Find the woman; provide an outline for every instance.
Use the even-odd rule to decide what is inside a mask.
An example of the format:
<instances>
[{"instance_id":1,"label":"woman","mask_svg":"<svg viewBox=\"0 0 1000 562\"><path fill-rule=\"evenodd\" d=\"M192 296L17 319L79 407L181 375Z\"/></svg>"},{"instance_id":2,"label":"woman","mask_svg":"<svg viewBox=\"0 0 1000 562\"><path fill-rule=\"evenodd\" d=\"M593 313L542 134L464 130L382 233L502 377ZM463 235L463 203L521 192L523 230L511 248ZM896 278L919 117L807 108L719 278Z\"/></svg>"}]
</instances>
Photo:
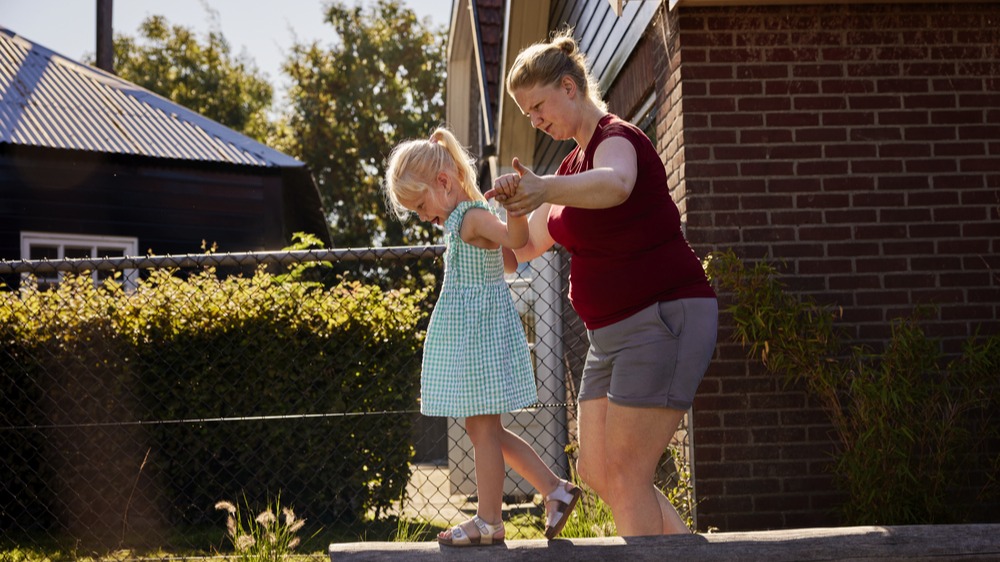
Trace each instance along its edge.
<instances>
[{"instance_id":1,"label":"woman","mask_svg":"<svg viewBox=\"0 0 1000 562\"><path fill-rule=\"evenodd\" d=\"M558 242L571 254L570 300L587 328L590 344L579 395L579 475L610 506L620 536L688 533L682 518L653 483L657 465L693 400L694 394L714 353L718 311L716 298L698 259L682 234L679 213L667 187L665 170L654 146L641 130L607 112L570 30L520 52L508 75L507 90L533 126L557 140L575 140L576 146L553 176L538 176L513 159L514 173L498 178L488 196L495 196L513 216L529 214L529 243L514 252L520 262L536 258Z\"/></svg>"}]
</instances>

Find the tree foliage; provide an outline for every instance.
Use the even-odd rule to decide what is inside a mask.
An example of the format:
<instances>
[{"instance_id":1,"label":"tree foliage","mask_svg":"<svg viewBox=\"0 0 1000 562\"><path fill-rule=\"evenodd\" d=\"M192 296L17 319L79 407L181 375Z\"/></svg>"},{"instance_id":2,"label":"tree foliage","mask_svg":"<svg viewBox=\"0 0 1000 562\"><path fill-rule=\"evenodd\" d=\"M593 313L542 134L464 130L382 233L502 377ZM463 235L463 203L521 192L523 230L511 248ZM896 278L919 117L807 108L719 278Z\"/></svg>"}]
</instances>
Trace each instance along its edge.
<instances>
[{"instance_id":1,"label":"tree foliage","mask_svg":"<svg viewBox=\"0 0 1000 562\"><path fill-rule=\"evenodd\" d=\"M271 135L272 127L268 115L274 96L274 88L252 61L243 55L234 56L220 30L212 30L201 41L191 29L177 25L171 25L163 16L153 15L144 20L140 26L138 37L117 34L114 40L114 63L116 73L123 78L261 142L266 142Z\"/></svg>"},{"instance_id":2,"label":"tree foliage","mask_svg":"<svg viewBox=\"0 0 1000 562\"><path fill-rule=\"evenodd\" d=\"M403 225L387 212L379 188L388 155L394 145L403 140L424 137L443 121L444 55L444 30L434 30L395 0L379 0L368 7L348 7L337 0L326 6L325 19L333 28L337 41L326 47L317 42L294 45L283 69L291 78L288 113L278 148L308 163L316 179L332 230L335 246L350 247L423 243L432 239L432 232L412 220Z\"/></svg>"}]
</instances>

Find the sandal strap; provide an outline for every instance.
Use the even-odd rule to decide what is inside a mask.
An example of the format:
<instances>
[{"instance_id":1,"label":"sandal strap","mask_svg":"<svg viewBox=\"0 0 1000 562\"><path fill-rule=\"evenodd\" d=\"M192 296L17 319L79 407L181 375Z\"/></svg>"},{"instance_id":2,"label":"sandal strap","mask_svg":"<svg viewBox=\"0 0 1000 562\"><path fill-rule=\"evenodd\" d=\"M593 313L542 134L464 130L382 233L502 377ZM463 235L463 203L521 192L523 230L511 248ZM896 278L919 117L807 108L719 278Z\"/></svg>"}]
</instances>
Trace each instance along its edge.
<instances>
[{"instance_id":1,"label":"sandal strap","mask_svg":"<svg viewBox=\"0 0 1000 562\"><path fill-rule=\"evenodd\" d=\"M451 533L452 540L459 541L463 541L471 538L462 526L461 524L453 526L450 531Z\"/></svg>"},{"instance_id":2,"label":"sandal strap","mask_svg":"<svg viewBox=\"0 0 1000 562\"><path fill-rule=\"evenodd\" d=\"M502 521L496 525L489 524L479 516L477 515L473 517L472 521L480 532L480 541L486 544L490 544L495 540L500 541L504 539L501 537L495 537L496 534L504 529Z\"/></svg>"},{"instance_id":3,"label":"sandal strap","mask_svg":"<svg viewBox=\"0 0 1000 562\"><path fill-rule=\"evenodd\" d=\"M561 481L559 485L549 494L545 496L545 502L556 501L567 504L573 499L573 495L570 491L570 483L566 481Z\"/></svg>"}]
</instances>

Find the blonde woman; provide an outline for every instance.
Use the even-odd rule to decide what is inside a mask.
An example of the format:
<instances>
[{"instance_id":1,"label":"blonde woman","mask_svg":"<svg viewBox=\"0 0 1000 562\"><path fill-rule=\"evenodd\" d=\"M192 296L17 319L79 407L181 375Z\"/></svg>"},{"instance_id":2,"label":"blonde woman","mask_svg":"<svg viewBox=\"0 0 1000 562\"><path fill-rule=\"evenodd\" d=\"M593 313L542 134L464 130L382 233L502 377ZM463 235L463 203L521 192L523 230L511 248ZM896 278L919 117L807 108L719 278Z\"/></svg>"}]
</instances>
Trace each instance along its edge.
<instances>
[{"instance_id":1,"label":"blonde woman","mask_svg":"<svg viewBox=\"0 0 1000 562\"><path fill-rule=\"evenodd\" d=\"M558 242L569 252L571 263L569 298L587 328L590 344L579 393L579 475L611 508L619 535L632 536L689 532L679 514L653 483L657 465L692 402L715 349L718 311L716 296L696 256L682 233L679 213L667 187L665 170L656 149L642 131L607 111L570 29L521 51L508 73L506 88L532 126L556 140L572 140L576 145L554 175L538 176L513 159L515 173L499 177L487 196L496 196L513 219L530 214L527 243L513 250L519 262L536 258Z\"/></svg>"}]
</instances>

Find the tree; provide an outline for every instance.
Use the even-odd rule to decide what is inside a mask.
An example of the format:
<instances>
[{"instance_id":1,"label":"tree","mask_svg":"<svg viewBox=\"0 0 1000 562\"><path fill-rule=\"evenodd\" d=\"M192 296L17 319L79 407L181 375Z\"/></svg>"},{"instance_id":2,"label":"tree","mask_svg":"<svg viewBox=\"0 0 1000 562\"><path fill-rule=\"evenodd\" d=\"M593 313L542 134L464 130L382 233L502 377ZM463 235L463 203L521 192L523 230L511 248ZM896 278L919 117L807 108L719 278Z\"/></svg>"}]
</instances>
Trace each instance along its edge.
<instances>
[{"instance_id":1,"label":"tree","mask_svg":"<svg viewBox=\"0 0 1000 562\"><path fill-rule=\"evenodd\" d=\"M295 44L282 69L293 79L288 93L289 105L280 149L306 162L315 176L331 226L335 247L386 246L429 242L434 233L412 220L403 225L387 211L379 188L385 169L385 160L394 145L405 139L427 137L435 126L443 122L444 54L444 30L432 30L396 0L378 0L367 9L361 6L348 7L336 0L327 6L324 20L332 25L339 41L325 49L318 42Z\"/></svg>"},{"instance_id":2,"label":"tree","mask_svg":"<svg viewBox=\"0 0 1000 562\"><path fill-rule=\"evenodd\" d=\"M263 143L273 134L273 127L268 116L274 94L273 87L252 62L244 56L233 57L229 45L220 31L210 31L201 43L192 30L181 26L171 26L163 16L153 15L144 20L139 29L139 38L118 34L114 41L114 57L116 74L123 78ZM218 16L210 11L210 17Z\"/></svg>"}]
</instances>

